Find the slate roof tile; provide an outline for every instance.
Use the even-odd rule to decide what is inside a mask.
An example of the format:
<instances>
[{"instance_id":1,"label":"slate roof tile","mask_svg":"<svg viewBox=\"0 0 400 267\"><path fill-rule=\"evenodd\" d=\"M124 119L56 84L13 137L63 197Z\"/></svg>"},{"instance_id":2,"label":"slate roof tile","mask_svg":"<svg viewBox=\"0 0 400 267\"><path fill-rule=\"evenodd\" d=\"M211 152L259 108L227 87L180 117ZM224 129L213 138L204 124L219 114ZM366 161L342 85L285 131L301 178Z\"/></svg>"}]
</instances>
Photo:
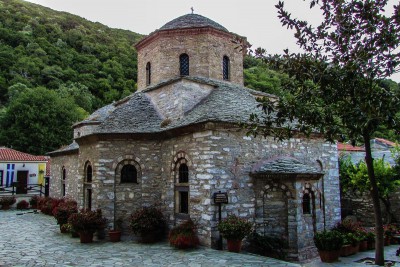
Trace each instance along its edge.
<instances>
[{"instance_id":1,"label":"slate roof tile","mask_svg":"<svg viewBox=\"0 0 400 267\"><path fill-rule=\"evenodd\" d=\"M271 160L263 161L259 163L253 168L252 173L255 174L322 174L321 171L314 167L300 162L300 161L294 158L288 157L281 157Z\"/></svg>"},{"instance_id":2,"label":"slate roof tile","mask_svg":"<svg viewBox=\"0 0 400 267\"><path fill-rule=\"evenodd\" d=\"M182 16L181 16L167 23L158 30L165 30L182 29L187 28L210 27L227 32L229 31L224 27L216 22L210 19L200 15L196 14L187 14Z\"/></svg>"}]
</instances>

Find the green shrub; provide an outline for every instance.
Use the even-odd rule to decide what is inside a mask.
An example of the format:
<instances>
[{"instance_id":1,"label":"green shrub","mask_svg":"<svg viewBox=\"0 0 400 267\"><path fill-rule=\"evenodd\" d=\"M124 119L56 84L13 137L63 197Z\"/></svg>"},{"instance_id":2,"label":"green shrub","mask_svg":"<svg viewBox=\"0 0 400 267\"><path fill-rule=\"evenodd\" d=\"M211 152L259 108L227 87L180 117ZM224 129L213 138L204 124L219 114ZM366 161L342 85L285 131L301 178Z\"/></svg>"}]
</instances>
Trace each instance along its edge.
<instances>
[{"instance_id":1,"label":"green shrub","mask_svg":"<svg viewBox=\"0 0 400 267\"><path fill-rule=\"evenodd\" d=\"M233 214L232 214L218 224L218 229L221 235L228 240L241 240L245 237L251 233L252 225L249 221L243 218L241 218Z\"/></svg>"},{"instance_id":2,"label":"green shrub","mask_svg":"<svg viewBox=\"0 0 400 267\"><path fill-rule=\"evenodd\" d=\"M330 231L326 230L325 230L321 232L317 232L314 237L314 243L318 250L323 251L332 251L339 250L342 246L344 241L341 233L335 230Z\"/></svg>"}]
</instances>

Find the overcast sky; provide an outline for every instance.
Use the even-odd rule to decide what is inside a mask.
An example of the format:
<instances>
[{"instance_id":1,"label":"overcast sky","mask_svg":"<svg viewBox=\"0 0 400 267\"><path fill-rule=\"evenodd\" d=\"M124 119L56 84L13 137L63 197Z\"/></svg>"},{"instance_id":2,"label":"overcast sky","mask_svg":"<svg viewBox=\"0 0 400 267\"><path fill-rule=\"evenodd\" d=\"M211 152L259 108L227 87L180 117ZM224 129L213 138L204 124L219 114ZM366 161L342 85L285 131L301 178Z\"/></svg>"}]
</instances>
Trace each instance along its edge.
<instances>
[{"instance_id":1,"label":"overcast sky","mask_svg":"<svg viewBox=\"0 0 400 267\"><path fill-rule=\"evenodd\" d=\"M292 31L282 27L277 16L277 11L274 6L279 0L144 0L140 1L134 0L28 0L30 1L56 10L69 12L95 22L99 22L113 28L127 29L142 34L148 34L175 18L191 12L190 8L194 7L194 13L202 15L211 19L225 27L230 31L246 37L249 42L253 45L253 49L259 47L264 47L270 54L282 53L283 49L288 48L294 52L298 51ZM296 0L288 0L284 3L293 16L301 18L315 24L322 18L317 9L309 10L308 1ZM400 82L400 73L390 77L397 82ZM389 0L391 6L399 0Z\"/></svg>"}]
</instances>

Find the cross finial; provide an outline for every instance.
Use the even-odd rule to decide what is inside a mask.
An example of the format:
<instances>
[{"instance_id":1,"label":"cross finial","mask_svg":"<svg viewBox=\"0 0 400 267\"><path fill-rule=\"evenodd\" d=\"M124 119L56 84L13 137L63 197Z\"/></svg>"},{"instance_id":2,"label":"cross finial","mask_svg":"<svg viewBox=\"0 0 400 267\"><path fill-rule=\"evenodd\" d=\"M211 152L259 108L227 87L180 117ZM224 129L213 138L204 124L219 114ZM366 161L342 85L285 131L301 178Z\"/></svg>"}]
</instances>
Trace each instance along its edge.
<instances>
[{"instance_id":1,"label":"cross finial","mask_svg":"<svg viewBox=\"0 0 400 267\"><path fill-rule=\"evenodd\" d=\"M194 9L195 8L191 7L192 15L194 13Z\"/></svg>"}]
</instances>

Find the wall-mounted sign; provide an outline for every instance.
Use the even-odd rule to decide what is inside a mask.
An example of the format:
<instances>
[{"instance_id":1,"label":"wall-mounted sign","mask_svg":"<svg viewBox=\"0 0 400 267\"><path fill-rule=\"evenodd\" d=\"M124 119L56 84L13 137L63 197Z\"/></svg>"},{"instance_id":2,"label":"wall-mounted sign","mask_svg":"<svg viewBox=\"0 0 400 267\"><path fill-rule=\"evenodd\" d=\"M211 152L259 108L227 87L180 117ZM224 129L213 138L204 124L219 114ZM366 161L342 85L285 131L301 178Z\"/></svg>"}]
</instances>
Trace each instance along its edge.
<instances>
[{"instance_id":1,"label":"wall-mounted sign","mask_svg":"<svg viewBox=\"0 0 400 267\"><path fill-rule=\"evenodd\" d=\"M29 177L36 177L36 174L34 172L33 174L29 174Z\"/></svg>"},{"instance_id":2,"label":"wall-mounted sign","mask_svg":"<svg viewBox=\"0 0 400 267\"><path fill-rule=\"evenodd\" d=\"M226 192L222 192L220 191L218 192L213 194L214 203L217 204L227 204L228 202L228 196Z\"/></svg>"}]
</instances>

